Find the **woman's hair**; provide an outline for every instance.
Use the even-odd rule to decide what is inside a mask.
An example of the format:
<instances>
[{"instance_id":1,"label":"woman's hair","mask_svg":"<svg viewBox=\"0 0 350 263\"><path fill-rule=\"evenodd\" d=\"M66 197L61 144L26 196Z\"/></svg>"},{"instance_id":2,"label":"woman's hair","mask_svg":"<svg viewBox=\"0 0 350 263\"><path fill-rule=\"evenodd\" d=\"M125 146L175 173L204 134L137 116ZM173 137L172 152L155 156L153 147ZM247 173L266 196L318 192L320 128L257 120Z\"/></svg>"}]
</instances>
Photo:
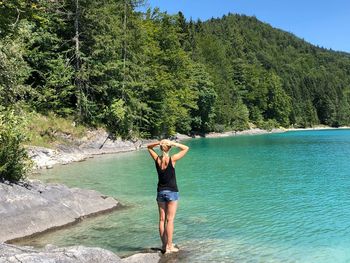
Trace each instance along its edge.
<instances>
[{"instance_id":1,"label":"woman's hair","mask_svg":"<svg viewBox=\"0 0 350 263\"><path fill-rule=\"evenodd\" d=\"M163 157L164 156L168 156L170 154L168 154L171 148L171 145L167 144L168 143L164 143L160 145L160 148L162 152ZM163 146L166 146L167 148L167 150L165 150Z\"/></svg>"}]
</instances>

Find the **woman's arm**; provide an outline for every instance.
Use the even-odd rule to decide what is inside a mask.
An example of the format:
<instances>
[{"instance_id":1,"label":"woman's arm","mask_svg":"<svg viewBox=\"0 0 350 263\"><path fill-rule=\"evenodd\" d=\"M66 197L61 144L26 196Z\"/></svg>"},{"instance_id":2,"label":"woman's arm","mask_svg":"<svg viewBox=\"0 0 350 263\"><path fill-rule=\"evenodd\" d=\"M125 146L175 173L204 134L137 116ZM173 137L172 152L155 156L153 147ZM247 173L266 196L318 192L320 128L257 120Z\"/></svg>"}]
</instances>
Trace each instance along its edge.
<instances>
[{"instance_id":1,"label":"woman's arm","mask_svg":"<svg viewBox=\"0 0 350 263\"><path fill-rule=\"evenodd\" d=\"M155 161L158 156L158 154L152 149L156 146L160 145L160 144L159 140L158 142L152 143L147 145L148 150L151 156Z\"/></svg>"},{"instance_id":2,"label":"woman's arm","mask_svg":"<svg viewBox=\"0 0 350 263\"><path fill-rule=\"evenodd\" d=\"M188 152L189 148L189 147L183 144L175 142L171 142L171 144L172 146L180 148L181 150L180 152L175 154L172 156L172 160L175 162L180 159Z\"/></svg>"}]
</instances>

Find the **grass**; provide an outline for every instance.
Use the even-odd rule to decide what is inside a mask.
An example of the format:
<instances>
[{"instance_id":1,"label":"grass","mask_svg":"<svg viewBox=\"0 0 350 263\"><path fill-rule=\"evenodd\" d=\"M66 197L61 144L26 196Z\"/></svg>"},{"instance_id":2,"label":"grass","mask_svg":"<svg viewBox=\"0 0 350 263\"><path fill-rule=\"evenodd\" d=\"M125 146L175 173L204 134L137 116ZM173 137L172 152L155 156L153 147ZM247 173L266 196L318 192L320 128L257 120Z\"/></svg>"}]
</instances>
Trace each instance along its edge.
<instances>
[{"instance_id":1,"label":"grass","mask_svg":"<svg viewBox=\"0 0 350 263\"><path fill-rule=\"evenodd\" d=\"M63 118L51 113L44 115L37 113L31 112L33 113L27 113L26 120L27 120L26 131L29 138L28 144L34 146L51 147L51 148L58 144L70 144L72 139L76 139L84 137L86 134L88 129L81 125L76 124L72 118Z\"/></svg>"}]
</instances>

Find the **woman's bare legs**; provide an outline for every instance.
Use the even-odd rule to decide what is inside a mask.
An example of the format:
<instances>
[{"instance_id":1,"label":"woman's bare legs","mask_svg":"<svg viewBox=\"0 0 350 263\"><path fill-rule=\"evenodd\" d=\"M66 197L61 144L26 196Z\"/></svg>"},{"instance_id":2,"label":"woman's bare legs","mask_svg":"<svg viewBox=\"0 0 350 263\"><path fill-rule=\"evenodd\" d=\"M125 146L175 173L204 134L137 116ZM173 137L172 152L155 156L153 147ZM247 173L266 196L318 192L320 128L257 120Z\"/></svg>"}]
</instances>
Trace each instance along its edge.
<instances>
[{"instance_id":1,"label":"woman's bare legs","mask_svg":"<svg viewBox=\"0 0 350 263\"><path fill-rule=\"evenodd\" d=\"M166 251L170 251L174 250L174 246L172 241L174 228L174 221L176 213L177 207L177 201L169 201L168 203L167 201L166 214L166 226L165 230L167 239L166 247Z\"/></svg>"},{"instance_id":2,"label":"woman's bare legs","mask_svg":"<svg viewBox=\"0 0 350 263\"><path fill-rule=\"evenodd\" d=\"M159 214L159 233L162 243L162 250L166 251L167 238L165 228L166 210L166 202L158 202Z\"/></svg>"},{"instance_id":3,"label":"woman's bare legs","mask_svg":"<svg viewBox=\"0 0 350 263\"><path fill-rule=\"evenodd\" d=\"M163 250L168 251L174 250L173 242L172 242L174 227L174 219L176 214L177 206L177 201L172 201L168 202L158 202L159 212L159 232L163 247L162 248Z\"/></svg>"}]
</instances>

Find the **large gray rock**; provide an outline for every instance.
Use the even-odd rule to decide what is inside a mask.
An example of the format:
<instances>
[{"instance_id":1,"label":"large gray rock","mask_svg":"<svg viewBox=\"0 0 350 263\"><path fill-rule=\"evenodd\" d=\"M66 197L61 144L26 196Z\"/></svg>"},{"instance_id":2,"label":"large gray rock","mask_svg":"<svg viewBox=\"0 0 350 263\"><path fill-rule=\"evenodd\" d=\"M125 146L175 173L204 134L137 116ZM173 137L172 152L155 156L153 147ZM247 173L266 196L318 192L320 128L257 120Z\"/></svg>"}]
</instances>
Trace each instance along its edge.
<instances>
[{"instance_id":1,"label":"large gray rock","mask_svg":"<svg viewBox=\"0 0 350 263\"><path fill-rule=\"evenodd\" d=\"M0 263L16 263L20 262L25 263L157 263L160 261L161 257L159 253L141 253L122 259L113 253L105 249L80 246L75 246L60 248L52 245L48 245L43 249L35 249L31 247L23 247L1 243L0 244Z\"/></svg>"},{"instance_id":2,"label":"large gray rock","mask_svg":"<svg viewBox=\"0 0 350 263\"><path fill-rule=\"evenodd\" d=\"M99 248L92 248L80 246L76 246L61 248L56 247L50 245L43 249L37 250L30 247L22 247L5 244L0 244L0 263L16 263L20 262L25 263L115 263L123 262L118 256L111 252L107 250Z\"/></svg>"},{"instance_id":3,"label":"large gray rock","mask_svg":"<svg viewBox=\"0 0 350 263\"><path fill-rule=\"evenodd\" d=\"M96 130L92 131L89 131L85 137L78 139L74 139L66 136L64 137L56 133L55 136L61 137L67 144L62 144L56 145L55 149L51 149L42 147L32 146L28 147L28 154L34 162L36 169L47 168L51 168L57 164L67 164L73 162L82 161L94 155L98 155L105 154L123 152L137 150L143 145L143 142L139 140L133 141L123 140L119 138L114 139L110 137L106 131L102 130Z\"/></svg>"},{"instance_id":4,"label":"large gray rock","mask_svg":"<svg viewBox=\"0 0 350 263\"><path fill-rule=\"evenodd\" d=\"M0 242L11 240L28 236L48 230L64 226L78 221L82 218L87 216L116 208L118 204L116 200L110 197L106 197L96 191L71 188L58 184L44 184L39 181L29 181L28 184L16 185L12 185L0 183Z\"/></svg>"}]
</instances>

